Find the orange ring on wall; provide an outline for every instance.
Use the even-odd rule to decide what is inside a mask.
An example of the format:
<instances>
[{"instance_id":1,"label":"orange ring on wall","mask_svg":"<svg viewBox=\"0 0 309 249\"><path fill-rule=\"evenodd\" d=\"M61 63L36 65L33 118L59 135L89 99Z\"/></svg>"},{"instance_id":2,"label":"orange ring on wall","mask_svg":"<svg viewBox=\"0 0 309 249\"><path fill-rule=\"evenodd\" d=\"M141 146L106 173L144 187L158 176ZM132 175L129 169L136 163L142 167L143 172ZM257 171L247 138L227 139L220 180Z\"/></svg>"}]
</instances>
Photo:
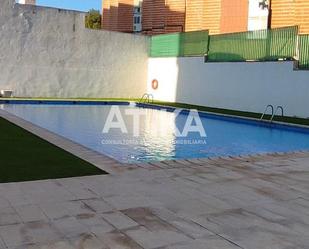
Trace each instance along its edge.
<instances>
[{"instance_id":1,"label":"orange ring on wall","mask_svg":"<svg viewBox=\"0 0 309 249\"><path fill-rule=\"evenodd\" d=\"M157 79L153 79L152 82L152 87L154 90L158 89L159 85L159 83Z\"/></svg>"}]
</instances>

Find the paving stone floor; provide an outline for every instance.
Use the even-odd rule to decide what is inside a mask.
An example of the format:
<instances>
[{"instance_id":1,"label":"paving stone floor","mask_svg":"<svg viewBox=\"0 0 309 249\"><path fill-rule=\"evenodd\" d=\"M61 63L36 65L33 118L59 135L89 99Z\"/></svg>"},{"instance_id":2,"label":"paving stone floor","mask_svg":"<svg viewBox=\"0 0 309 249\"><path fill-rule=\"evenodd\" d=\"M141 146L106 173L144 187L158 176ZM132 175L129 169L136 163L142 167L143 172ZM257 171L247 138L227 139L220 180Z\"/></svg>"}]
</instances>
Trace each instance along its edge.
<instances>
[{"instance_id":1,"label":"paving stone floor","mask_svg":"<svg viewBox=\"0 0 309 249\"><path fill-rule=\"evenodd\" d=\"M174 161L139 165L115 174L86 177L18 183L0 184L0 249L69 249L73 248L84 249L233 249L284 249L309 248L309 153L296 153L234 158Z\"/></svg>"}]
</instances>

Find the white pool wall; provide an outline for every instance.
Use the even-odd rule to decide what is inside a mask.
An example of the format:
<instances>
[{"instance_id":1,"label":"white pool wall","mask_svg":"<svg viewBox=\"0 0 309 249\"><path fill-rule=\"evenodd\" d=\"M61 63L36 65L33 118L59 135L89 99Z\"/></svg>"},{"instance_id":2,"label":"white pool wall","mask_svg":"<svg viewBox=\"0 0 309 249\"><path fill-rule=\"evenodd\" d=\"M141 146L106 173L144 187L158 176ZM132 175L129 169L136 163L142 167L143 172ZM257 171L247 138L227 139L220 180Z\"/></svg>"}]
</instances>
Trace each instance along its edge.
<instances>
[{"instance_id":1,"label":"white pool wall","mask_svg":"<svg viewBox=\"0 0 309 249\"><path fill-rule=\"evenodd\" d=\"M270 104L274 106L283 106L286 115L307 118L309 117L309 71L297 71L293 70L293 62L256 62L222 63L204 63L204 58L200 57L188 57L186 58L150 58L148 68L148 92L153 94L155 99L165 101L185 103L204 106L228 109L262 113L267 105ZM159 85L158 90L153 89L151 83L153 79L158 79Z\"/></svg>"}]
</instances>

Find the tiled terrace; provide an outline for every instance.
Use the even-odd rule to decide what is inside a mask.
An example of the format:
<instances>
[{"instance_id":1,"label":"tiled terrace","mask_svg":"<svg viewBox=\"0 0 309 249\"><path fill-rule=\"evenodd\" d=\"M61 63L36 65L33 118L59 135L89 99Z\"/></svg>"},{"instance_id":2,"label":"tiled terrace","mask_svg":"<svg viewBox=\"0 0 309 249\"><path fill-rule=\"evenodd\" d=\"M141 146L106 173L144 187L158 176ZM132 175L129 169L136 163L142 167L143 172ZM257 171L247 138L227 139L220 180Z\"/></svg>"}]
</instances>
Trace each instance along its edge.
<instances>
[{"instance_id":1,"label":"tiled terrace","mask_svg":"<svg viewBox=\"0 0 309 249\"><path fill-rule=\"evenodd\" d=\"M135 165L123 165L113 160L1 110L0 115L10 121L107 171L108 175L17 183L0 184L0 249L69 249L73 248L84 249L235 249L286 249L309 248L309 152L303 152L283 154L261 155L248 157L201 159L165 162Z\"/></svg>"},{"instance_id":2,"label":"tiled terrace","mask_svg":"<svg viewBox=\"0 0 309 249\"><path fill-rule=\"evenodd\" d=\"M278 155L271 155L240 158L183 161L148 164L109 175L64 179L19 183L0 184L0 248L20 249L43 248L66 249L75 248L116 249L141 248L174 249L235 249L239 248L254 249L282 249L309 248L309 152Z\"/></svg>"}]
</instances>

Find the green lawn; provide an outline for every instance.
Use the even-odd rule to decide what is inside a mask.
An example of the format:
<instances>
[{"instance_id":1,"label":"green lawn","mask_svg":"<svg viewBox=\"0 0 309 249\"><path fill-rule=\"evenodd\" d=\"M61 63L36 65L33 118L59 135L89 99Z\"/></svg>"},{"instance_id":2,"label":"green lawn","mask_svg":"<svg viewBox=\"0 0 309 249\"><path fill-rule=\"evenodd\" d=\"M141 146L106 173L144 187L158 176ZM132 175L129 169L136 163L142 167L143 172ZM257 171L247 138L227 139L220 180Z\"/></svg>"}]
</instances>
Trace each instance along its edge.
<instances>
[{"instance_id":1,"label":"green lawn","mask_svg":"<svg viewBox=\"0 0 309 249\"><path fill-rule=\"evenodd\" d=\"M107 173L88 163L34 135L2 118L0 118L0 183L25 181L36 180L61 178L81 176L92 175L105 174Z\"/></svg>"}]
</instances>

